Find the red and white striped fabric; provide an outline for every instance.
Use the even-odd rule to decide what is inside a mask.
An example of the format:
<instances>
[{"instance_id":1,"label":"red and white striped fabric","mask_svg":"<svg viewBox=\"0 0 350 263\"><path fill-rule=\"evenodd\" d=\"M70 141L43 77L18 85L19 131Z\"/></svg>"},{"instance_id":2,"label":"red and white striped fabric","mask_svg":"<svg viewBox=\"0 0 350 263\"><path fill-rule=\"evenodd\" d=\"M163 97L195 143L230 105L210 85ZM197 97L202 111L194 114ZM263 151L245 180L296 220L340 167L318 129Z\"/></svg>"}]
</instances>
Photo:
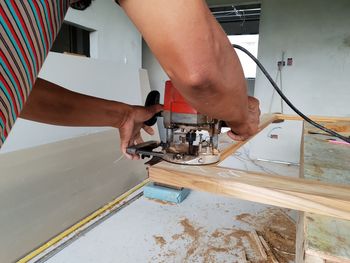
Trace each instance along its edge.
<instances>
[{"instance_id":1,"label":"red and white striped fabric","mask_svg":"<svg viewBox=\"0 0 350 263\"><path fill-rule=\"evenodd\" d=\"M50 48L57 35L62 24L69 5L69 0L0 0L0 7L0 69L0 147L1 147L27 99Z\"/></svg>"}]
</instances>

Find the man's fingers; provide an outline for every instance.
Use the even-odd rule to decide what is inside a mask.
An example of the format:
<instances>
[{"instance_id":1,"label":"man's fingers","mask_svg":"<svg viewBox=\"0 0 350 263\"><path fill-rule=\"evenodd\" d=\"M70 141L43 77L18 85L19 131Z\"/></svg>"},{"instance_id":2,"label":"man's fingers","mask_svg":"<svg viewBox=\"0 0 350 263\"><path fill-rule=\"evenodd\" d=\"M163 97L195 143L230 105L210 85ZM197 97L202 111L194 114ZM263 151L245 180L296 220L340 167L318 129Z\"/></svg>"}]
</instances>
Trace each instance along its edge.
<instances>
[{"instance_id":1,"label":"man's fingers","mask_svg":"<svg viewBox=\"0 0 350 263\"><path fill-rule=\"evenodd\" d=\"M155 115L157 113L163 110L163 106L159 104L155 104L157 105L153 105L146 108L147 112L147 119L149 119Z\"/></svg>"},{"instance_id":2,"label":"man's fingers","mask_svg":"<svg viewBox=\"0 0 350 263\"><path fill-rule=\"evenodd\" d=\"M123 154L129 159L132 159L132 155L128 154L127 151L128 145L129 147L131 136L132 138L133 126L128 122L126 123L125 123L124 127L119 129L121 144L120 146Z\"/></svg>"},{"instance_id":3,"label":"man's fingers","mask_svg":"<svg viewBox=\"0 0 350 263\"><path fill-rule=\"evenodd\" d=\"M228 131L227 134L230 138L236 141L244 141L245 139L245 137L240 135L235 134L231 131Z\"/></svg>"},{"instance_id":4,"label":"man's fingers","mask_svg":"<svg viewBox=\"0 0 350 263\"><path fill-rule=\"evenodd\" d=\"M154 135L154 129L152 127L145 125L143 127L144 131L148 133L150 135Z\"/></svg>"},{"instance_id":5,"label":"man's fingers","mask_svg":"<svg viewBox=\"0 0 350 263\"><path fill-rule=\"evenodd\" d=\"M144 141L140 135L138 135L135 139L135 141L134 139L135 144L139 144L144 142Z\"/></svg>"},{"instance_id":6,"label":"man's fingers","mask_svg":"<svg viewBox=\"0 0 350 263\"><path fill-rule=\"evenodd\" d=\"M122 152L128 159L132 160L133 158L133 156L127 153L127 147L129 146L129 142L126 140L122 140L121 143L121 148Z\"/></svg>"}]
</instances>

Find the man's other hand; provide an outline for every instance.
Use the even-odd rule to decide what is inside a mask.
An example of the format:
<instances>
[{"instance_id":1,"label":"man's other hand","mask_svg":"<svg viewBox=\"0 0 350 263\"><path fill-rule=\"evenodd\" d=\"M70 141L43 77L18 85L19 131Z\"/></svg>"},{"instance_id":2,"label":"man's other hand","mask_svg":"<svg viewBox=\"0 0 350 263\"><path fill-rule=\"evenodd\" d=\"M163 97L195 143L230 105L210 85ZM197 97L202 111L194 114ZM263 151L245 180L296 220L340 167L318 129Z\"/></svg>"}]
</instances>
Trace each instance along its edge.
<instances>
[{"instance_id":1,"label":"man's other hand","mask_svg":"<svg viewBox=\"0 0 350 263\"><path fill-rule=\"evenodd\" d=\"M121 125L119 129L121 141L121 149L123 153L127 158L132 159L139 159L139 156L135 155L134 156L127 154L126 150L129 146L142 143L143 141L140 131L144 129L148 134L153 135L154 131L151 126L147 126L143 123L159 112L163 109L162 105L154 105L149 107L135 106L131 106L129 111L127 113L127 117L124 123Z\"/></svg>"},{"instance_id":2,"label":"man's other hand","mask_svg":"<svg viewBox=\"0 0 350 263\"><path fill-rule=\"evenodd\" d=\"M227 123L231 129L231 131L227 132L228 136L234 140L238 141L242 141L247 139L251 136L252 136L258 132L258 128L260 117L259 101L256 98L248 96L248 116L245 122L241 124L237 124L228 122Z\"/></svg>"}]
</instances>

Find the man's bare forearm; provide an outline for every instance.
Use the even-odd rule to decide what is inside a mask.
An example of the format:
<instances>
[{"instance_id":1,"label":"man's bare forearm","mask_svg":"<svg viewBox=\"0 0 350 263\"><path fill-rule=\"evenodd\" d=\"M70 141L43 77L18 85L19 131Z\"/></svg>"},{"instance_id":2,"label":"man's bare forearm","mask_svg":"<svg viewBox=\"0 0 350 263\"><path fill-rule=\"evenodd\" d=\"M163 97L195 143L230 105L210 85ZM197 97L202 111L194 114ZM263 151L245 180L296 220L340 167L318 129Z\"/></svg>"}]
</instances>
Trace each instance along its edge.
<instances>
[{"instance_id":1,"label":"man's bare forearm","mask_svg":"<svg viewBox=\"0 0 350 263\"><path fill-rule=\"evenodd\" d=\"M131 110L131 106L123 103L101 99L70 91L48 81L38 78L30 95L21 113L20 117L31 120L50 124L66 126L102 126L119 127L126 121Z\"/></svg>"},{"instance_id":2,"label":"man's bare forearm","mask_svg":"<svg viewBox=\"0 0 350 263\"><path fill-rule=\"evenodd\" d=\"M174 84L193 107L203 113L216 118L228 121L233 125L239 125L246 121L248 113L248 99L245 80L239 60L226 35L210 13L205 1L201 0L147 0L120 0L121 5L140 31L151 49Z\"/></svg>"}]
</instances>

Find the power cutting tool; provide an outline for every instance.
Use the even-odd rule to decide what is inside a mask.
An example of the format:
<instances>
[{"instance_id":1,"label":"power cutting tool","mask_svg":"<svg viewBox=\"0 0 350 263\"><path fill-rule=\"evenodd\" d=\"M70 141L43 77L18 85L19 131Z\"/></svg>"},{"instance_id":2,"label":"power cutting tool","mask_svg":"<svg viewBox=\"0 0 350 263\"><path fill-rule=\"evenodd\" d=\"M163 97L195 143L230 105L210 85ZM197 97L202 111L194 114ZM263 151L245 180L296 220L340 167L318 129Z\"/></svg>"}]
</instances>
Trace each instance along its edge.
<instances>
[{"instance_id":1,"label":"power cutting tool","mask_svg":"<svg viewBox=\"0 0 350 263\"><path fill-rule=\"evenodd\" d=\"M155 141L151 141L132 146L127 149L128 154L137 154L143 157L159 157L169 162L181 164L198 165L215 163L219 161L220 155L218 148L218 136L223 125L224 127L224 122L214 119L199 112L189 105L174 86L171 81L165 82L164 111L154 116L149 120L144 123L149 126L155 125L158 117L163 117L164 126L166 130L166 137L165 141L159 142ZM145 105L146 106L154 105L159 103L160 95L158 91L152 91L148 94Z\"/></svg>"}]
</instances>

